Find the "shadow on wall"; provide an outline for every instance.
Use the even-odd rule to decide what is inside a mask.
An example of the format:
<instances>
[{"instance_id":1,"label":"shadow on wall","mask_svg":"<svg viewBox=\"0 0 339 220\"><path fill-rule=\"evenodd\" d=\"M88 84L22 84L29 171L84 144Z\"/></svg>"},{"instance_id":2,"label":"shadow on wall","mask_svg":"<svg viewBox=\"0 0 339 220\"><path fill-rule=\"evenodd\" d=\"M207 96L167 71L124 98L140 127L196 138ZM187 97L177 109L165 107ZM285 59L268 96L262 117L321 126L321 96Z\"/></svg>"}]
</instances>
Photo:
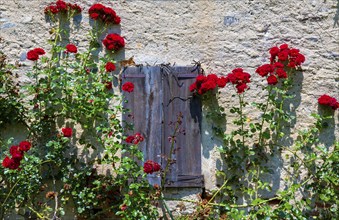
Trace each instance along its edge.
<instances>
[{"instance_id":1,"label":"shadow on wall","mask_svg":"<svg viewBox=\"0 0 339 220\"><path fill-rule=\"evenodd\" d=\"M336 9L337 7L336 13L333 19L334 20L334 24L333 27L337 27L335 26L339 27L339 0L337 0L337 2Z\"/></svg>"},{"instance_id":2,"label":"shadow on wall","mask_svg":"<svg viewBox=\"0 0 339 220\"><path fill-rule=\"evenodd\" d=\"M331 117L322 122L322 128L319 137L319 143L322 144L329 150L330 147L333 146L336 140L335 133L335 129L336 125L335 124L334 111L330 108L331 107L318 105L318 114L325 117Z\"/></svg>"},{"instance_id":3,"label":"shadow on wall","mask_svg":"<svg viewBox=\"0 0 339 220\"><path fill-rule=\"evenodd\" d=\"M209 159L211 155L210 156L210 152L214 150L214 142L217 142L220 137L221 139L226 131L226 125L227 123L226 118L226 114L222 111L223 109L218 103L217 97L215 93L204 94L203 101L202 99L203 105L203 112L204 116L203 116L206 120L206 127L201 131L203 131L202 135L203 153L204 158Z\"/></svg>"}]
</instances>

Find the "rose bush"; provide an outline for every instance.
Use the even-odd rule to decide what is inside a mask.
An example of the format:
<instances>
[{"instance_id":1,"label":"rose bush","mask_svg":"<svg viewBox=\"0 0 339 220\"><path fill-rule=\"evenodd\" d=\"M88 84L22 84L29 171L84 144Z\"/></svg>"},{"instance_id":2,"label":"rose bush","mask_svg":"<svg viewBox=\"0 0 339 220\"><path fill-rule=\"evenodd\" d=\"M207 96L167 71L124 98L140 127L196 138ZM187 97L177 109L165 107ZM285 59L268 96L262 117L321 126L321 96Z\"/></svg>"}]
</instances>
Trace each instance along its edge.
<instances>
[{"instance_id":1,"label":"rose bush","mask_svg":"<svg viewBox=\"0 0 339 220\"><path fill-rule=\"evenodd\" d=\"M27 59L32 61L32 70L26 74L32 79L32 84L18 88L10 79L12 66L6 64L2 53L0 57L1 96L1 126L12 121L24 124L29 133L26 140L19 142L13 139L1 140L2 164L0 168L0 219L15 209L19 215L32 219L57 219L65 216L65 207L72 205L78 219L157 219L159 202L168 218L174 218L166 205L164 194L169 168L175 163L176 139L178 135L185 135L185 130L181 127L184 116L179 112L175 122L170 123L173 133L167 138L171 145L169 155L161 155L166 163L162 164L147 159L143 164L144 156L138 146L145 139L143 135L127 126L116 116L128 112L122 106L125 98L114 93L113 73L116 69L112 54L125 46L125 39L116 33L109 33L101 43L102 35L112 25L120 24L121 19L114 10L99 3L92 5L88 11L92 24L88 48L82 52L73 43L75 39L64 38L63 22L84 11L79 5L59 0L45 7L45 13L52 23L52 47L49 53L38 47L27 52ZM193 95L208 99L216 93L211 92L231 84L239 102L226 113L220 107L217 119L233 114L237 118L232 122L237 128L230 132L220 132L216 134L223 142L219 148L223 165L217 172L221 185L210 197L202 194L199 201L183 200L196 204L196 212L186 219L306 219L310 218L329 219L338 219L338 180L339 142L330 147L323 146L318 137L330 121L331 116L313 115L315 124L306 130L302 130L291 145L286 145L282 138L289 136L288 128L293 126L293 117L286 107L293 96L291 92L296 74L301 74L301 66L305 61L305 56L297 49L284 44L269 49L270 63L259 66L255 72L267 82L263 88L267 95L266 100L251 103L253 108L262 114L257 121L250 120L243 108L249 108L246 97L254 76L237 67L225 76L199 75L189 89ZM286 154L292 162L288 175L284 181L286 188L275 192L274 196L267 198L263 192L270 192L272 187L266 177L273 172L270 162L273 156L282 157ZM337 99L326 94L318 98L319 108L328 108L332 113L339 108ZM146 175L158 175L161 179L161 185L150 186ZM126 82L120 89L128 95L134 91L134 83ZM110 176L99 172L102 164L110 167ZM92 51L105 47L108 53L98 55ZM301 195L301 199L295 200L296 195Z\"/></svg>"},{"instance_id":2,"label":"rose bush","mask_svg":"<svg viewBox=\"0 0 339 220\"><path fill-rule=\"evenodd\" d=\"M220 132L221 128L217 129L215 134L223 139L223 144L220 148L225 169L218 170L217 174L221 182L220 187L212 194L208 200L203 200L191 218L198 219L207 216L212 219L222 218L239 219L307 219L311 218L328 219L338 218L338 177L337 173L339 157L339 142L335 140L330 150L320 142L319 137L331 117L312 114L315 119L314 125L307 129L300 131L298 137L294 140L292 145L287 145L283 138L290 138L288 129L293 126L293 117L286 107L288 102L295 97L289 91L294 87L295 74L302 74L301 66L305 61L305 56L297 49L291 48L286 44L273 47L269 50L270 56L270 63L259 66L255 72L260 76L266 79L268 85L262 88L267 91L266 102L253 102L252 106L261 112L261 116L258 121L252 120L243 112L245 108L250 109L249 103L245 101L247 91L251 76L239 67L226 76L226 82L235 85L235 91L238 95L239 102L238 106L233 106L230 110L230 114L234 114L237 118L232 123L239 127L229 133ZM288 170L288 175L278 184L284 184L286 188L275 191L273 196L267 198L267 193L272 191L272 182L266 178L276 172L272 168L271 160L275 157L282 157L288 155L287 160L293 160L291 166L285 164L284 169ZM336 99L328 95L324 95L318 98L319 105L331 107L333 111L337 109L338 103ZM204 82L205 76L198 76L195 82ZM218 114L216 120L220 121L226 114ZM190 88L191 92L196 92L196 85L191 86L195 89ZM295 200L299 193L302 199ZM207 105L208 100L204 99ZM218 111L223 112L224 108Z\"/></svg>"},{"instance_id":3,"label":"rose bush","mask_svg":"<svg viewBox=\"0 0 339 220\"><path fill-rule=\"evenodd\" d=\"M89 11L94 24L89 36L90 45L80 52L75 44L76 39L68 39L71 30L62 29L65 22L71 23L71 18L84 11L78 5L59 0L45 7L45 13L52 26L51 36L52 46L50 52L38 47L27 52L27 60L32 61L32 68L26 75L31 78L32 83L17 89L9 83L2 88L0 97L14 90L17 95L4 100L1 110L11 103L17 106L20 118L19 122L24 124L28 132L27 140L16 144L16 140L1 141L2 163L0 170L0 218L2 219L15 209L19 215L25 215L29 218L56 219L65 215L65 206L73 205L75 214L79 219L121 218L156 218L157 210L151 203L150 197L155 190L148 183L141 163L143 156L137 145L144 139L140 133L135 132L132 143L125 143L123 134L128 132L122 126L121 120L116 116L126 111L122 106L123 98L111 92L114 88L112 72L116 69L112 53L95 55L92 51L104 47L107 42L110 49L119 50L125 45L124 39L110 32L105 42L100 42L101 36L109 27L120 23L120 18L113 9L99 4L93 5ZM1 79L7 77L9 65L4 62L1 66ZM99 172L102 163L110 167L111 175L104 175ZM132 157L118 157L118 152L129 153ZM8 115L8 120L0 121L6 123L13 120L14 115ZM133 84L128 84L127 92L133 92Z\"/></svg>"}]
</instances>

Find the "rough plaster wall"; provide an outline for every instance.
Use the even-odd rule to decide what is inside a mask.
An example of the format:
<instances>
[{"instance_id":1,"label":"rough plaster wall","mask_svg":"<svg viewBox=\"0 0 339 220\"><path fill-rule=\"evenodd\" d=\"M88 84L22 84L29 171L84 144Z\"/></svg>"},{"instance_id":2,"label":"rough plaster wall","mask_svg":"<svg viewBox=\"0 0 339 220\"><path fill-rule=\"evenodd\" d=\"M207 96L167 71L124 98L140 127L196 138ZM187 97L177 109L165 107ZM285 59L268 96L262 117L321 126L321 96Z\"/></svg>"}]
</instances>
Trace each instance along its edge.
<instances>
[{"instance_id":1,"label":"rough plaster wall","mask_svg":"<svg viewBox=\"0 0 339 220\"><path fill-rule=\"evenodd\" d=\"M339 2L335 0L226 0L192 1L184 0L170 1L153 0L142 1L134 0L108 1L99 1L112 6L122 18L121 27L117 29L126 39L126 50L118 55L118 59L134 56L136 63L146 64L173 63L180 65L190 65L193 60L201 61L207 73L227 74L236 67L241 67L253 75L256 67L268 61L268 49L276 44L287 43L294 47L299 48L307 60L303 66L304 72L296 78L299 85L295 90L297 97L291 105L296 109L295 113L298 119L294 128L303 128L311 123L310 112L318 112L316 98L325 93L339 98ZM25 52L34 47L46 45L49 26L44 20L43 9L49 1L45 0L14 0L8 1L0 0L0 34L7 41L3 50L12 58L23 60ZM221 143L212 137L211 123L203 119L203 172L207 189L212 189L216 187L215 169L221 166L218 160L218 154L216 148ZM323 138L325 144L339 136L338 124L339 116L337 111L334 116L334 120ZM231 98L232 91L229 86L223 89L219 104L227 108L234 104L236 100ZM262 82L259 77L253 76L252 81L251 92L247 93L249 102L264 95L254 84ZM97 1L90 0L86 1L82 0L76 2L85 8L82 19L84 27L88 28L88 16L86 12L89 5ZM82 34L70 37L81 45L86 45L86 36ZM231 118L227 118L226 133L232 129ZM280 176L277 176L275 181L279 181ZM259 115L252 115L253 119ZM23 77L23 81L28 80Z\"/></svg>"}]
</instances>

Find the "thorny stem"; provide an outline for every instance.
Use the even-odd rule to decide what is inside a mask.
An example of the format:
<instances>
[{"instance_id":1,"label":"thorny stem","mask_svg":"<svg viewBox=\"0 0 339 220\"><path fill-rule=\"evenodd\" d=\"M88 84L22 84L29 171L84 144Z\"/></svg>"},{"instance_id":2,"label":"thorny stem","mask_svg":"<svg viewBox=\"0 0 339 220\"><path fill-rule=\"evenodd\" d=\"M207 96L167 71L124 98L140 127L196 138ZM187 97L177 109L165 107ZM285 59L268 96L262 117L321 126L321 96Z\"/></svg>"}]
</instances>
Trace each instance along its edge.
<instances>
[{"instance_id":1,"label":"thorny stem","mask_svg":"<svg viewBox=\"0 0 339 220\"><path fill-rule=\"evenodd\" d=\"M175 139L173 138L171 140L171 146L168 158L167 157L167 162L166 166L164 170L163 176L161 184L162 184L162 187L160 188L164 189L165 184L166 180L166 176L168 172L170 166L172 162L172 156L174 149ZM177 121L175 125L175 127L172 137L174 137L176 136L179 126L179 122ZM180 120L182 119L177 119Z\"/></svg>"},{"instance_id":2,"label":"thorny stem","mask_svg":"<svg viewBox=\"0 0 339 220\"><path fill-rule=\"evenodd\" d=\"M181 116L179 115L175 124L175 127L172 136L171 142L171 146L168 158L167 159L167 163L165 169L163 173L161 184L161 189L164 190L165 190L166 176L169 170L169 168L172 163L172 155L174 150L175 138L176 135L180 124L181 118L180 118ZM174 219L164 200L164 196L162 192L161 194L161 200L167 212L172 220Z\"/></svg>"},{"instance_id":3,"label":"thorny stem","mask_svg":"<svg viewBox=\"0 0 339 220\"><path fill-rule=\"evenodd\" d=\"M108 28L105 26L101 27L99 26L98 28L98 24L95 20L95 26L96 28L90 32L90 38L91 36L90 42L91 42L89 46L88 52L87 52L85 57L82 62L81 65L83 71L87 63L89 57L91 53L93 48L94 48L94 44L99 38L99 36Z\"/></svg>"},{"instance_id":4,"label":"thorny stem","mask_svg":"<svg viewBox=\"0 0 339 220\"><path fill-rule=\"evenodd\" d=\"M259 145L260 147L263 143L261 142L263 142L262 137L263 139L262 135L263 131L263 127L265 120L265 118L264 118L266 114L268 107L269 102L272 90L272 86L269 87L268 96L266 102L264 112L263 110L263 115L260 128L259 139Z\"/></svg>"},{"instance_id":5,"label":"thorny stem","mask_svg":"<svg viewBox=\"0 0 339 220\"><path fill-rule=\"evenodd\" d=\"M239 106L240 115L241 129L242 143L242 147L246 146L245 145L244 127L244 120L243 116L244 118L243 111L243 95L239 94L238 97L239 97L239 101L240 107Z\"/></svg>"},{"instance_id":6,"label":"thorny stem","mask_svg":"<svg viewBox=\"0 0 339 220\"><path fill-rule=\"evenodd\" d=\"M274 143L277 143L278 139L280 135L280 133L281 127L280 129L282 119L281 115L283 111L283 107L285 99L286 99L284 95L280 93L281 99L279 104L279 108L277 121L276 130L276 134L274 139ZM288 77L286 81L283 81L283 87L285 94L289 88L289 86L292 69L288 71L287 75Z\"/></svg>"},{"instance_id":7,"label":"thorny stem","mask_svg":"<svg viewBox=\"0 0 339 220\"><path fill-rule=\"evenodd\" d=\"M31 207L29 205L27 208L37 215L38 218L41 219L49 219L45 217Z\"/></svg>"},{"instance_id":8,"label":"thorny stem","mask_svg":"<svg viewBox=\"0 0 339 220\"><path fill-rule=\"evenodd\" d=\"M211 204L211 203L213 200L226 185L228 181L227 179L223 184L218 190L217 192L213 194L213 195L206 205L206 206L210 204Z\"/></svg>"},{"instance_id":9,"label":"thorny stem","mask_svg":"<svg viewBox=\"0 0 339 220\"><path fill-rule=\"evenodd\" d=\"M162 192L161 195L162 204L164 205L164 206L166 210L166 211L169 215L171 219L171 220L175 219L174 218L172 214L164 200L164 196ZM165 217L167 218L166 214Z\"/></svg>"}]
</instances>

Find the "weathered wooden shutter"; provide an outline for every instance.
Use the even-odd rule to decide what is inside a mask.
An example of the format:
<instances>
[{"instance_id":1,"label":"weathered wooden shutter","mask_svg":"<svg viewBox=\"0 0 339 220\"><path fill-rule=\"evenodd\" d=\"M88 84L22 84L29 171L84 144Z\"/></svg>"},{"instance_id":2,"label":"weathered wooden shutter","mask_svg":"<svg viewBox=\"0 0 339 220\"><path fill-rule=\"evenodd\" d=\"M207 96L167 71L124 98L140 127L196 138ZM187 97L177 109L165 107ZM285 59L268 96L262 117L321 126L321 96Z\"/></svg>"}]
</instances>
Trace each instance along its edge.
<instances>
[{"instance_id":1,"label":"weathered wooden shutter","mask_svg":"<svg viewBox=\"0 0 339 220\"><path fill-rule=\"evenodd\" d=\"M166 187L203 187L203 177L201 174L201 142L200 138L201 106L201 101L197 98L187 98L190 96L189 87L195 80L198 70L192 72L192 67L130 67L125 70L122 76L123 83L129 81L135 84L135 90L131 93L124 93L128 102L123 106L131 110L130 115L123 116L126 121L134 123L134 131L142 133L146 140L139 145L145 156L145 160L149 159L158 162L163 168L167 162L162 155L168 155L171 147L168 137L174 133L168 125L171 121L176 121L176 116L180 112L184 115L182 127L186 130L186 135L178 135L176 139L176 147L179 148L175 153L176 161L171 167L171 171L167 174ZM160 177L154 174L148 176L150 184L160 184Z\"/></svg>"},{"instance_id":2,"label":"weathered wooden shutter","mask_svg":"<svg viewBox=\"0 0 339 220\"><path fill-rule=\"evenodd\" d=\"M124 107L130 109L130 112L122 118L128 122L132 122L134 125L134 133L130 133L127 135L132 135L136 132L140 132L144 136L145 140L139 144L139 146L145 156L145 160L152 160L160 164L162 163L160 155L161 155L162 137L162 121L163 115L161 103L162 103L162 82L160 73L160 67L130 67L125 70L123 74L123 83L128 81L133 83L135 87L133 92L124 94L128 102L124 104ZM148 176L150 184L160 184L160 177L154 174Z\"/></svg>"}]
</instances>

